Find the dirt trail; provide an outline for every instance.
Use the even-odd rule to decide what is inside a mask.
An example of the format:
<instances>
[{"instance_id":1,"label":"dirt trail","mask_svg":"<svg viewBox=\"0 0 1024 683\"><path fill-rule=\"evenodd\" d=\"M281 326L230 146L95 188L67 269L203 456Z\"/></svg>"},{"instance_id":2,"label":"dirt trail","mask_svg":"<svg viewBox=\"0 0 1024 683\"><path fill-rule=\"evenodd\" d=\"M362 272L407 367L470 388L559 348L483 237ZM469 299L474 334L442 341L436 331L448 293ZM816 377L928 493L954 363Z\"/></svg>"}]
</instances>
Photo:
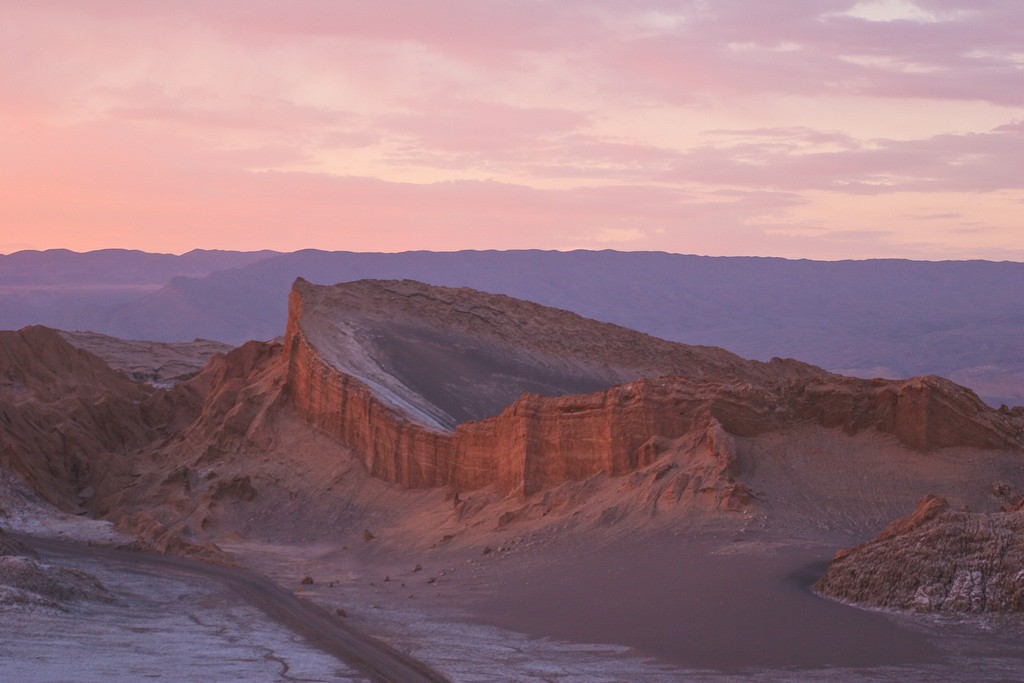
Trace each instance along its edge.
<instances>
[{"instance_id":1,"label":"dirt trail","mask_svg":"<svg viewBox=\"0 0 1024 683\"><path fill-rule=\"evenodd\" d=\"M232 590L242 599L259 608L271 618L299 635L316 647L359 669L374 680L383 682L436 683L447 682L446 678L424 664L353 628L322 608L299 598L261 575L244 569L224 567L178 557L120 550L104 546L93 546L82 543L11 534L46 555L84 558L102 561L109 565L119 565L131 570L161 575L172 573L185 573L201 579L219 582Z\"/></svg>"}]
</instances>

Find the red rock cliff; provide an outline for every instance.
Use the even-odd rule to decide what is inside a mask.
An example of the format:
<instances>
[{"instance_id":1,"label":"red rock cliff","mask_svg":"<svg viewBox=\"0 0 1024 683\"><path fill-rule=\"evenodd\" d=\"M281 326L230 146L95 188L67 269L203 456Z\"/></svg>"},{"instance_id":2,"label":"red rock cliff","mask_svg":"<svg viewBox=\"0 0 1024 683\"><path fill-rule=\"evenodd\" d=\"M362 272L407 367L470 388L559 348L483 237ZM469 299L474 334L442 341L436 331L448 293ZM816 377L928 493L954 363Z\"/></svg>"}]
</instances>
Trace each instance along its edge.
<instances>
[{"instance_id":1,"label":"red rock cliff","mask_svg":"<svg viewBox=\"0 0 1024 683\"><path fill-rule=\"evenodd\" d=\"M601 473L620 475L651 464L656 454L644 446L653 437L673 439L706 427L712 419L735 435L752 436L798 422L813 422L852 433L868 428L891 434L907 447L923 451L944 447L1021 448L1020 428L1012 418L989 409L971 392L937 377L901 381L847 379L789 361L736 367L719 377L667 377L637 380L592 393L555 396L524 394L496 416L464 422L450 432L422 425L394 404L383 401L365 381L336 369L308 338L302 324L307 283L292 290L285 344L288 392L300 413L312 425L334 436L357 453L373 476L410 487L446 486L465 491L494 484L500 492L528 495L549 487Z\"/></svg>"}]
</instances>

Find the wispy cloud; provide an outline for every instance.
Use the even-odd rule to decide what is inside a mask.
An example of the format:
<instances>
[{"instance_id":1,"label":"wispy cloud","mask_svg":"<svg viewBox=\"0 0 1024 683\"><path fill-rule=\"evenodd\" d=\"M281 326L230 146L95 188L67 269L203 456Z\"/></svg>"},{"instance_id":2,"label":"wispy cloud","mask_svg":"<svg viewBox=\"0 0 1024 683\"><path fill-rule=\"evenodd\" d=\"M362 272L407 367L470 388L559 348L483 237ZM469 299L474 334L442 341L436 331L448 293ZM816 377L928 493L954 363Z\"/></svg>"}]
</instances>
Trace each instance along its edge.
<instances>
[{"instance_id":1,"label":"wispy cloud","mask_svg":"<svg viewBox=\"0 0 1024 683\"><path fill-rule=\"evenodd\" d=\"M599 245L719 253L756 253L837 258L850 255L1006 254L1024 248L1018 215L1024 195L1024 60L1017 0L791 0L773 3L692 0L485 2L474 1L345 3L331 0L134 3L111 0L7 0L0 12L0 230L8 243L82 248L123 245L166 250L197 246L298 248L312 246L376 249Z\"/></svg>"}]
</instances>

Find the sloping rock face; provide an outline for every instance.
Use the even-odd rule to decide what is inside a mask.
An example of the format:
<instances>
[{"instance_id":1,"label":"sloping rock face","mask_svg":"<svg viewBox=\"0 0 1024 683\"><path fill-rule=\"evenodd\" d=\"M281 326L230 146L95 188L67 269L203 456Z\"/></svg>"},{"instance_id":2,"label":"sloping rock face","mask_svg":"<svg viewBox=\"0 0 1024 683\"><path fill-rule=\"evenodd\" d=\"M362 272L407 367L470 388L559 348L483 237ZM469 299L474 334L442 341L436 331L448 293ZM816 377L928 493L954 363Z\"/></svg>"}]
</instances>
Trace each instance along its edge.
<instances>
[{"instance_id":1,"label":"sloping rock face","mask_svg":"<svg viewBox=\"0 0 1024 683\"><path fill-rule=\"evenodd\" d=\"M645 446L653 438L672 440L715 423L734 435L752 436L799 422L810 422L854 433L868 428L894 435L904 446L923 451L948 447L1021 448L1021 420L988 408L972 392L935 377L898 381L845 379L796 361L752 362L718 349L675 344L564 312L499 296L410 282L364 281L320 288L299 279L292 290L285 346L288 392L302 416L312 425L336 437L362 459L373 476L411 487L447 486L462 490L495 484L500 492L528 495L562 483L603 473L622 475L651 464L657 454ZM498 414L490 414L495 403L474 403L472 398L479 387L496 400L510 401ZM577 390L586 384L604 386L587 394ZM530 383L542 376L543 394Z\"/></svg>"},{"instance_id":2,"label":"sloping rock face","mask_svg":"<svg viewBox=\"0 0 1024 683\"><path fill-rule=\"evenodd\" d=\"M981 613L1024 612L1024 511L1016 510L988 513L959 512L951 510L945 499L928 495L911 515L892 523L874 539L859 546L839 551L816 586L822 594L863 605L927 612Z\"/></svg>"},{"instance_id":3,"label":"sloping rock face","mask_svg":"<svg viewBox=\"0 0 1024 683\"><path fill-rule=\"evenodd\" d=\"M160 430L161 418L150 413L152 389L134 382L109 368L100 358L72 346L54 330L42 327L30 327L14 332L0 332L0 466L17 474L50 502L67 511L77 511L82 500L80 494L104 477L116 477L130 453L152 439Z\"/></svg>"},{"instance_id":4,"label":"sloping rock face","mask_svg":"<svg viewBox=\"0 0 1024 683\"><path fill-rule=\"evenodd\" d=\"M134 535L140 548L189 555L216 562L228 562L227 556L215 547L196 542L211 524L211 509L256 500L260 484L253 483L260 464L283 448L303 449L301 438L278 436L268 424L293 412L281 396L284 379L284 358L281 344L250 342L226 354L215 356L198 376L165 392L158 392L151 411L165 416L165 422L174 426L166 438L156 439L135 459L131 487L97 486L94 513L117 520L118 530Z\"/></svg>"},{"instance_id":5,"label":"sloping rock face","mask_svg":"<svg viewBox=\"0 0 1024 683\"><path fill-rule=\"evenodd\" d=\"M286 341L290 357L307 349L335 371L356 378L371 389L382 403L426 427L448 432L460 423L494 416L526 392L547 395L586 394L647 377L684 376L693 379L768 379L787 374L798 376L825 375L824 371L796 361L780 361L771 365L743 359L720 348L685 345L666 341L633 330L588 319L569 312L503 296L471 290L432 286L417 282L364 280L332 286L319 286L298 278L290 295Z\"/></svg>"}]
</instances>

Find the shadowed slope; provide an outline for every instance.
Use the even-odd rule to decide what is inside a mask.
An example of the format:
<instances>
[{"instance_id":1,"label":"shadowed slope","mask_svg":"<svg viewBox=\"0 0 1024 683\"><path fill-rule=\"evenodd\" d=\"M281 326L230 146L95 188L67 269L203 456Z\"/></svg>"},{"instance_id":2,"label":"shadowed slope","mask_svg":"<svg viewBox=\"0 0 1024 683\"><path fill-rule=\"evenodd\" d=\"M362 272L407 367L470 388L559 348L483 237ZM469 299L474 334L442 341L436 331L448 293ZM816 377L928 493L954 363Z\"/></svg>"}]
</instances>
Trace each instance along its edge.
<instances>
[{"instance_id":1,"label":"shadowed slope","mask_svg":"<svg viewBox=\"0 0 1024 683\"><path fill-rule=\"evenodd\" d=\"M462 288L437 287L413 281L366 280L327 287L313 285L300 277L292 289L289 335L299 334L329 365L370 385L378 398L428 427L450 430L462 422L493 416L527 392L551 396L588 393L647 377L674 375L694 379L761 378L789 376L821 376L827 373L795 361L779 361L770 366L741 358L722 349L673 343L625 328L584 318L573 313L503 296Z\"/></svg>"}]
</instances>

